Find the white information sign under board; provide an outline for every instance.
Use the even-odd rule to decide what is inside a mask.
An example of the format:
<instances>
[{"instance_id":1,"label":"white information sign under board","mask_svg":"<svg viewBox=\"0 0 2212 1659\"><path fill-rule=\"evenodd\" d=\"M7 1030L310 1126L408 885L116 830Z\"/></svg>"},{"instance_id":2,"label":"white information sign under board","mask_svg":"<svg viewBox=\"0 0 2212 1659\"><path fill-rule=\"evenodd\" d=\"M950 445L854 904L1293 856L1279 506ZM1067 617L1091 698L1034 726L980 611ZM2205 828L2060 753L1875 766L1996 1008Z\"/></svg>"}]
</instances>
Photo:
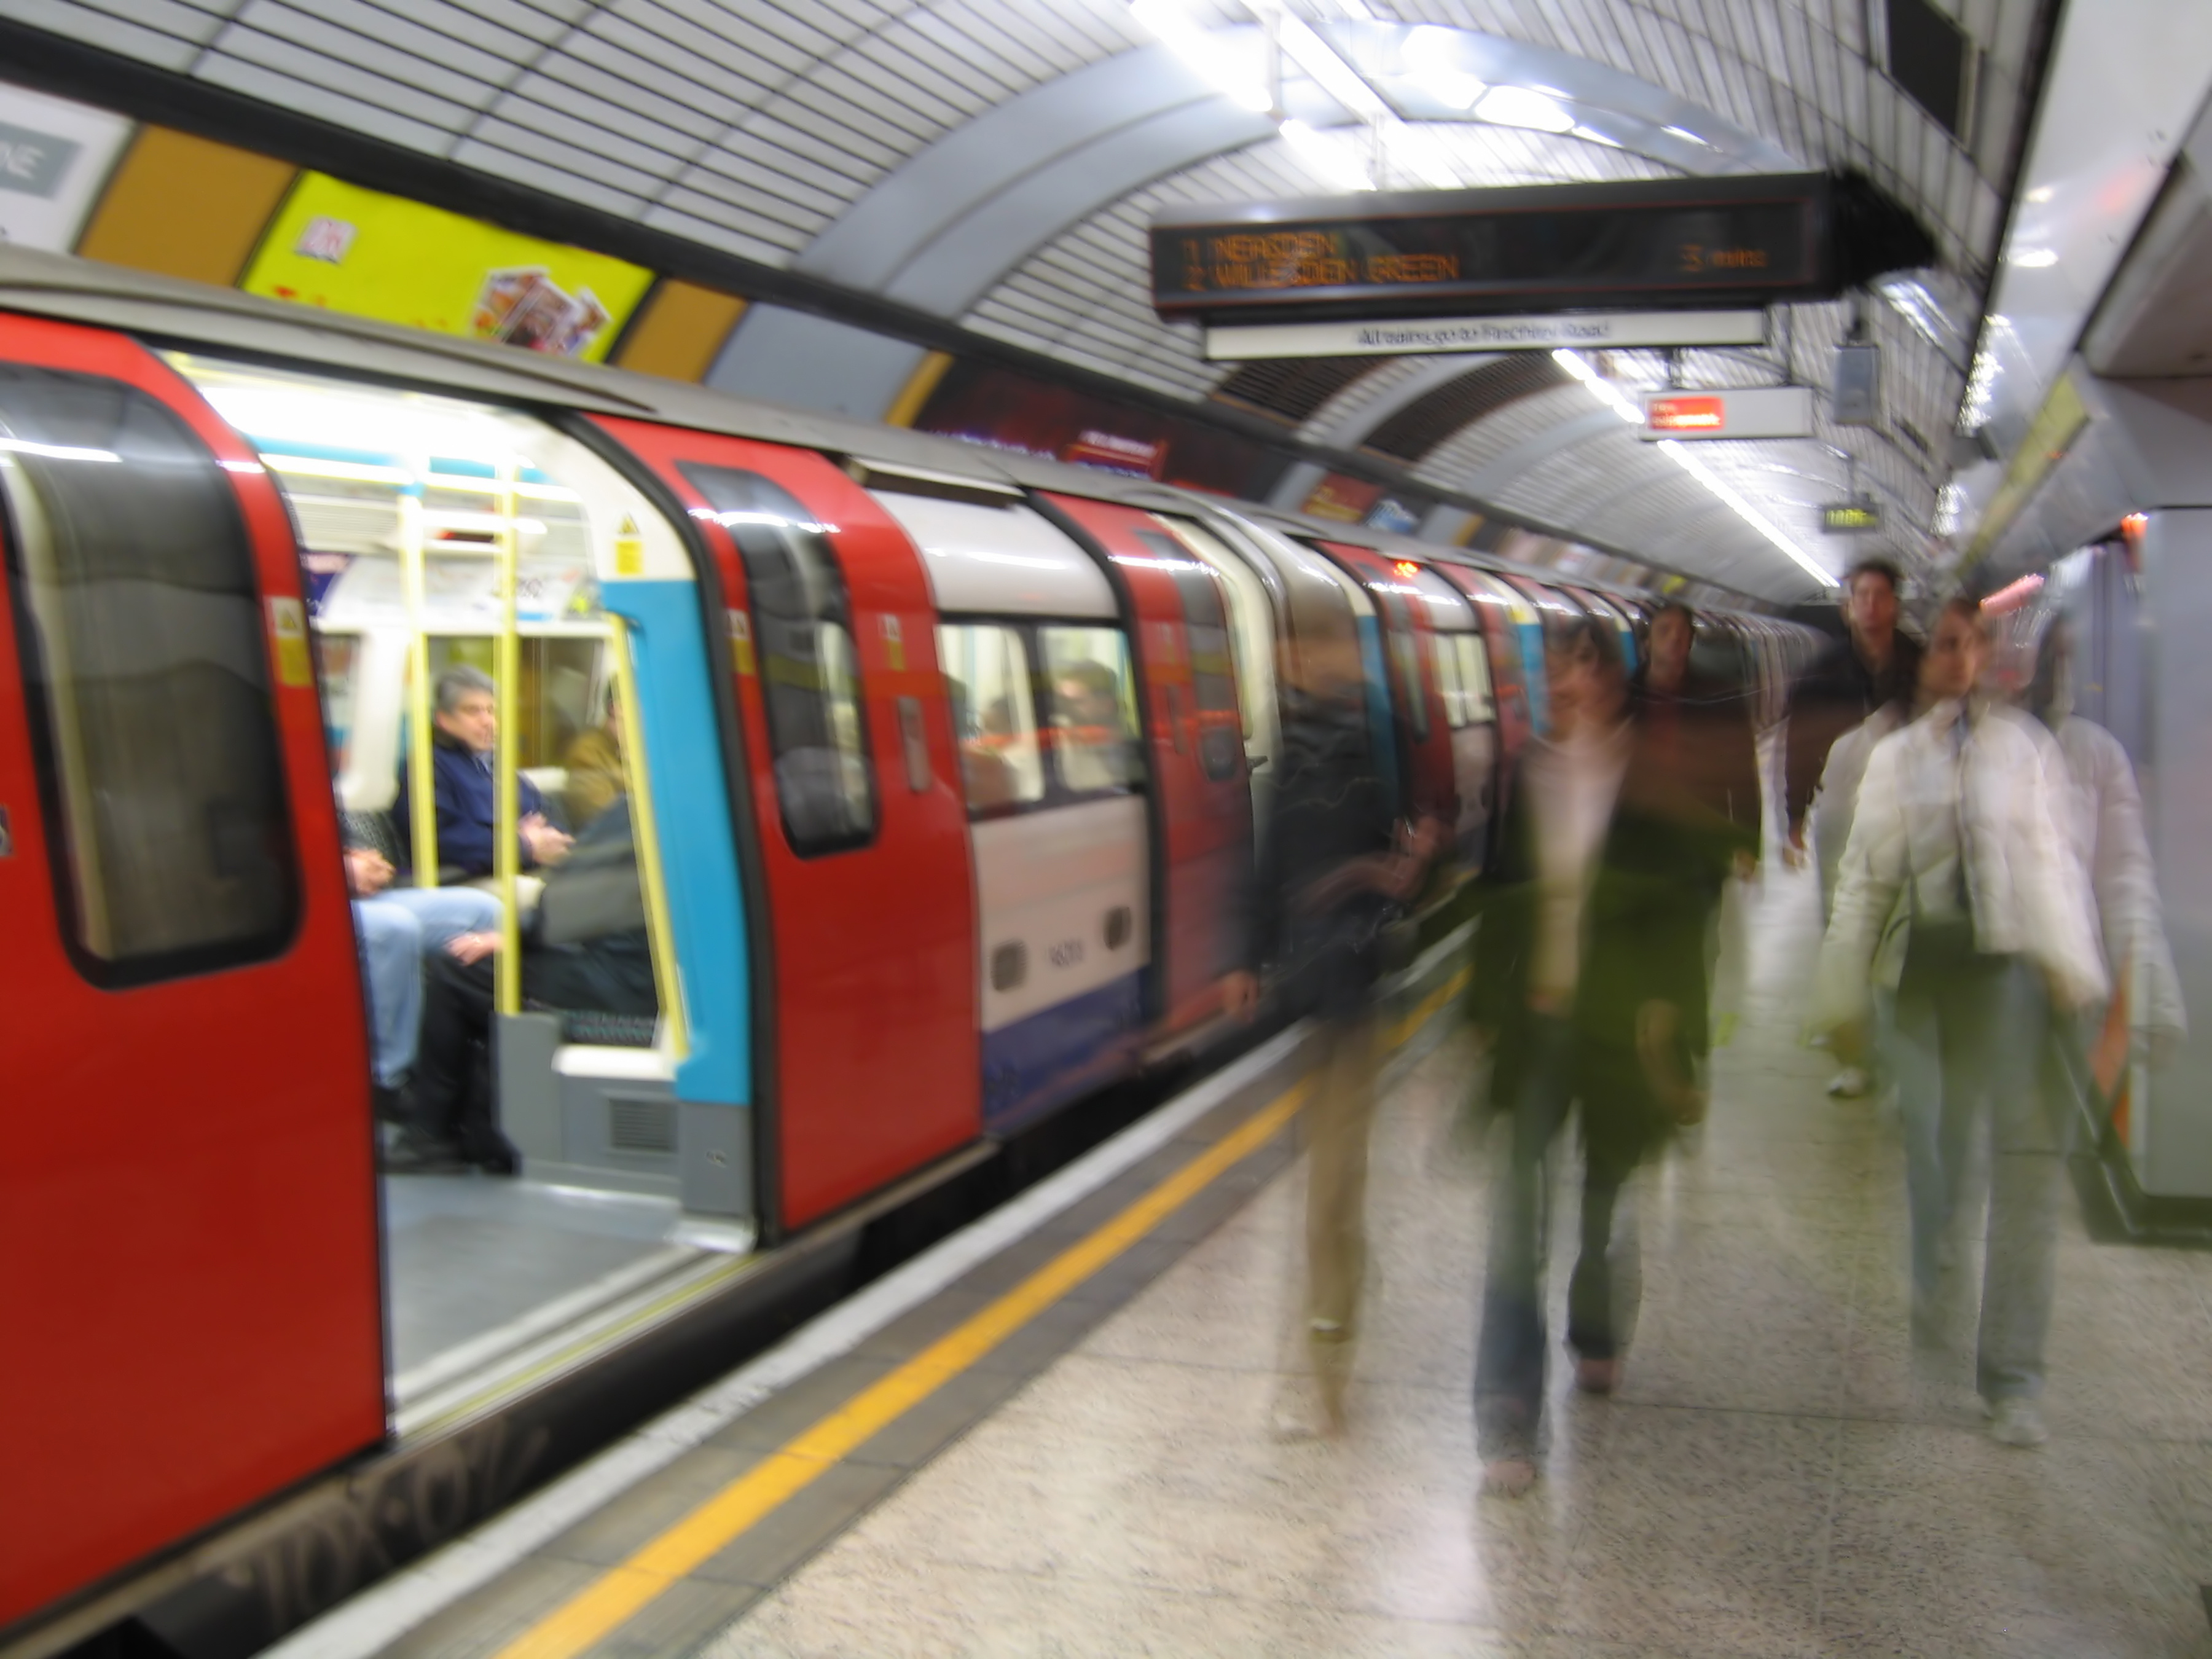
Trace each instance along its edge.
<instances>
[{"instance_id":1,"label":"white information sign under board","mask_svg":"<svg viewBox=\"0 0 2212 1659\"><path fill-rule=\"evenodd\" d=\"M70 251L131 129L131 122L110 112L0 83L0 240L55 252Z\"/></svg>"},{"instance_id":2,"label":"white information sign under board","mask_svg":"<svg viewBox=\"0 0 2212 1659\"><path fill-rule=\"evenodd\" d=\"M1702 392L1670 392L1649 394L1644 399L1645 422L1637 434L1645 440L1731 440L1810 437L1814 429L1814 395L1808 386L1784 386Z\"/></svg>"},{"instance_id":3,"label":"white information sign under board","mask_svg":"<svg viewBox=\"0 0 2212 1659\"><path fill-rule=\"evenodd\" d=\"M1593 313L1374 321L1297 323L1209 327L1205 331L1205 356L1211 361L1241 361L1273 358L1590 349L1760 344L1767 337L1765 313L1752 311Z\"/></svg>"}]
</instances>

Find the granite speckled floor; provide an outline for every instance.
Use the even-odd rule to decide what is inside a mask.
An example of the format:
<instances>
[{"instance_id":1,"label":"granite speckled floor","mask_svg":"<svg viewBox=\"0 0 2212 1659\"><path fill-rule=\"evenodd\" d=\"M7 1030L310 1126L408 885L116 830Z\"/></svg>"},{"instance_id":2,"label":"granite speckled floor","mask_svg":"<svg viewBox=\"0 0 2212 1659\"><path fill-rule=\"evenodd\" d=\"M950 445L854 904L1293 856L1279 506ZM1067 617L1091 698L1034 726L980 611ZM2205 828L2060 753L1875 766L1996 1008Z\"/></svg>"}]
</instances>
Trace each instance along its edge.
<instances>
[{"instance_id":1,"label":"granite speckled floor","mask_svg":"<svg viewBox=\"0 0 2212 1659\"><path fill-rule=\"evenodd\" d=\"M703 1649L720 1659L790 1655L1506 1655L1613 1659L1698 1655L2160 1656L2212 1654L2200 1583L2212 1583L2212 1256L2091 1245L2069 1206L2051 1358L2050 1445L2012 1452L1983 1435L1967 1359L1917 1361L1906 1335L1901 1154L1878 1108L1823 1096L1824 1064L1793 1041L1814 913L1803 878L1779 878L1759 908L1743 1025L1717 1060L1713 1120L1644 1179L1638 1200L1645 1300L1622 1392L1606 1402L1571 1396L1554 1363L1555 1437L1543 1482L1521 1504L1480 1501L1468 1400L1490 1150L1460 1113L1474 1056L1459 1039L1429 1056L1387 1099L1377 1127L1371 1205L1376 1268L1348 1437L1338 1443L1279 1444L1267 1431L1288 1340L1301 1171L1293 1167L983 1423L927 1463Z\"/></svg>"}]
</instances>

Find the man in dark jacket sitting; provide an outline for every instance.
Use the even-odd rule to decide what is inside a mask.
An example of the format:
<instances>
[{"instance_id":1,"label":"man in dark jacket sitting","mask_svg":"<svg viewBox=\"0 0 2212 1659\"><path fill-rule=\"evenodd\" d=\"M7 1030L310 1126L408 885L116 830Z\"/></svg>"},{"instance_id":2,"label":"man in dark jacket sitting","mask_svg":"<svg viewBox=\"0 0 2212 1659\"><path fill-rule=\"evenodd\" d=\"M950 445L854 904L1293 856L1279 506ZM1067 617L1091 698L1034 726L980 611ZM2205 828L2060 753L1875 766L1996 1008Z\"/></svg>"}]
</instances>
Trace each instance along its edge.
<instances>
[{"instance_id":1,"label":"man in dark jacket sitting","mask_svg":"<svg viewBox=\"0 0 2212 1659\"><path fill-rule=\"evenodd\" d=\"M491 874L495 867L495 800L493 760L497 729L495 688L491 679L476 668L459 665L447 668L436 680L432 740L437 842L441 879L459 880ZM526 870L558 864L571 845L571 838L549 821L542 794L526 777L517 776L520 867ZM402 852L411 856L410 817L411 770L404 769L393 812Z\"/></svg>"},{"instance_id":2,"label":"man in dark jacket sitting","mask_svg":"<svg viewBox=\"0 0 2212 1659\"><path fill-rule=\"evenodd\" d=\"M524 940L520 983L526 1004L549 1010L650 1017L659 1011L627 794L597 817L549 882ZM456 1170L473 1164L495 1175L518 1172L519 1157L499 1128L490 1097L486 1061L494 1008L494 963L501 936L495 932L465 935L425 958L427 983L411 1121L385 1166L395 1174Z\"/></svg>"}]
</instances>

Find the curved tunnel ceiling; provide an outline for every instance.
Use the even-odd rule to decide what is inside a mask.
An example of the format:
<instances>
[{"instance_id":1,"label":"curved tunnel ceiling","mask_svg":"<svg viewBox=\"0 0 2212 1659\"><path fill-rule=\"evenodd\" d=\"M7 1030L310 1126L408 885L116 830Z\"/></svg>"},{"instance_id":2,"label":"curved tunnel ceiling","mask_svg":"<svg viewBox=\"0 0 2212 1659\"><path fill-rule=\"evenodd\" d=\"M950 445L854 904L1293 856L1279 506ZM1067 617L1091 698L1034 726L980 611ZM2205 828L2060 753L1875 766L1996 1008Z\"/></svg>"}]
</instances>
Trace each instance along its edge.
<instances>
[{"instance_id":1,"label":"curved tunnel ceiling","mask_svg":"<svg viewBox=\"0 0 2212 1659\"><path fill-rule=\"evenodd\" d=\"M1236 371L1201 361L1193 331L1160 324L1146 303L1144 226L1160 204L1314 194L1331 187L1314 162L1175 58L1113 0L0 0L0 15L760 262L796 270L1178 398L1239 399L1339 448L1370 446L1413 463L1417 475L1557 528L1778 599L1805 592L1807 577L1680 467L1633 439L1586 387L1528 369L1515 397L1451 404L1491 371L1474 358ZM1346 0L1306 19L1389 98L1426 167L1471 185L1850 166L1863 169L1935 231L1944 267L1895 304L1869 304L1864 327L1885 349L1884 423L1786 444L1702 446L1699 457L1806 549L1820 551L1811 511L1852 486L1882 501L1898 546L1917 555L1936 516L1977 295L1994 253L2040 0L1977 0L1961 21L1978 64L1966 140L1956 139L1883 74L1866 6L1819 0ZM1851 321L1840 304L1790 307L1768 349L1611 356L1600 367L1624 389L1826 381L1830 353ZM749 313L710 380L741 391L834 354L863 360L857 384L898 383L919 349L763 305ZM1546 89L1574 112L1571 134L1474 121L1434 92L1437 65L1490 83ZM1292 76L1282 102L1331 143L1364 143L1318 83ZM1231 46L1257 32L1238 0L1193 0L1189 19Z\"/></svg>"}]
</instances>

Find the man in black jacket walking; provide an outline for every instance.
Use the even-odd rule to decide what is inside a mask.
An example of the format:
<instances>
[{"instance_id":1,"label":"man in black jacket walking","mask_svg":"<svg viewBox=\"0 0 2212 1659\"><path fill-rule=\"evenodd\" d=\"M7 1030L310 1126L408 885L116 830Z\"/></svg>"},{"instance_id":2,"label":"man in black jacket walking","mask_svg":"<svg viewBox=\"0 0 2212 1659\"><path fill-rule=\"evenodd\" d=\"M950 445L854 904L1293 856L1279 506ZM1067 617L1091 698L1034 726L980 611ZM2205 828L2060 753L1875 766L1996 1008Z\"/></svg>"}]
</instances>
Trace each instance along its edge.
<instances>
[{"instance_id":1,"label":"man in black jacket walking","mask_svg":"<svg viewBox=\"0 0 2212 1659\"><path fill-rule=\"evenodd\" d=\"M1791 863L1802 865L1808 815L1831 748L1838 738L1892 701L1911 698L1917 681L1921 653L1918 644L1897 629L1902 573L1887 559L1868 558L1856 563L1846 576L1844 610L1849 635L1825 648L1791 688L1785 736L1785 799Z\"/></svg>"}]
</instances>

